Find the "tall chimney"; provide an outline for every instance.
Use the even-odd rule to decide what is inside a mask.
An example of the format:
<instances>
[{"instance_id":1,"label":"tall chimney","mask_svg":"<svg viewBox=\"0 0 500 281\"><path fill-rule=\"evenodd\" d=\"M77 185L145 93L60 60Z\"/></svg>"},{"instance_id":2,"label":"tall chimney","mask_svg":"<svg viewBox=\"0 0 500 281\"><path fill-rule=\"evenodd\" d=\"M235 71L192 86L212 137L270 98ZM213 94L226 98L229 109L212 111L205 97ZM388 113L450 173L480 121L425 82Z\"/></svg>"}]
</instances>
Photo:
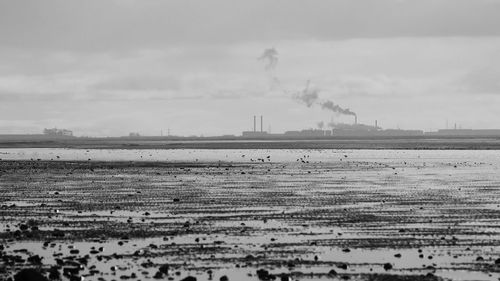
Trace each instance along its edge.
<instances>
[{"instance_id":1,"label":"tall chimney","mask_svg":"<svg viewBox=\"0 0 500 281\"><path fill-rule=\"evenodd\" d=\"M357 124L357 115L354 115L355 119L354 125L355 124Z\"/></svg>"},{"instance_id":2,"label":"tall chimney","mask_svg":"<svg viewBox=\"0 0 500 281\"><path fill-rule=\"evenodd\" d=\"M256 117L254 114L253 120L254 122L253 131L256 132Z\"/></svg>"},{"instance_id":3,"label":"tall chimney","mask_svg":"<svg viewBox=\"0 0 500 281\"><path fill-rule=\"evenodd\" d=\"M260 118L261 124L260 123L261 134L263 131L263 117L261 114Z\"/></svg>"},{"instance_id":4,"label":"tall chimney","mask_svg":"<svg viewBox=\"0 0 500 281\"><path fill-rule=\"evenodd\" d=\"M375 120L375 127L377 130L378 126L378 122L379 121Z\"/></svg>"}]
</instances>

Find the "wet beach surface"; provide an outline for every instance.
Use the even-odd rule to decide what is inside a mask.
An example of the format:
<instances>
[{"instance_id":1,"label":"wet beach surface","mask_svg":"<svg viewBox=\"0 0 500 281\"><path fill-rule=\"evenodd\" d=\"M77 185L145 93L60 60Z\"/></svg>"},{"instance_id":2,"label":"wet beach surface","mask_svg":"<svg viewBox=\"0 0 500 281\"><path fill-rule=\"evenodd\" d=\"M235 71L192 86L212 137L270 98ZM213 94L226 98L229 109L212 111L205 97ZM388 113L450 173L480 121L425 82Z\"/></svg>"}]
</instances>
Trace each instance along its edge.
<instances>
[{"instance_id":1,"label":"wet beach surface","mask_svg":"<svg viewBox=\"0 0 500 281\"><path fill-rule=\"evenodd\" d=\"M208 151L184 150L165 152L160 150L111 152L99 150L72 151L64 150L38 150L36 155L28 150L2 150L0 165L0 280L12 278L23 269L34 269L47 277L69 280L190 280L189 276L203 280L249 280L500 280L500 153L493 151L416 151L254 150Z\"/></svg>"}]
</instances>

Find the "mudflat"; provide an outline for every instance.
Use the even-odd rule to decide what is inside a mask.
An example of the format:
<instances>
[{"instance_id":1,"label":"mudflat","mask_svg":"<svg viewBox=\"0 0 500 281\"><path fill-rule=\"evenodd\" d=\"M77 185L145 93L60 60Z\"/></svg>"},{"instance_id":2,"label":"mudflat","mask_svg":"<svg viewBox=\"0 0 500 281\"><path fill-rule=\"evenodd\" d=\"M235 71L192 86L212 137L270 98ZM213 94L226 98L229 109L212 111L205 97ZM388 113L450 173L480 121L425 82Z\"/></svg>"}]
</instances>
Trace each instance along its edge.
<instances>
[{"instance_id":1,"label":"mudflat","mask_svg":"<svg viewBox=\"0 0 500 281\"><path fill-rule=\"evenodd\" d=\"M0 279L8 279L32 273L40 277L67 280L208 280L410 280L498 280L500 276L500 157L495 151L479 156L449 152L445 157L434 157L430 154L420 155L413 151L386 158L380 156L354 157L348 153L337 153L325 158L316 157L328 152L286 151L294 160L275 159L273 150L252 158L242 153L239 160L201 161L136 161L0 160Z\"/></svg>"}]
</instances>

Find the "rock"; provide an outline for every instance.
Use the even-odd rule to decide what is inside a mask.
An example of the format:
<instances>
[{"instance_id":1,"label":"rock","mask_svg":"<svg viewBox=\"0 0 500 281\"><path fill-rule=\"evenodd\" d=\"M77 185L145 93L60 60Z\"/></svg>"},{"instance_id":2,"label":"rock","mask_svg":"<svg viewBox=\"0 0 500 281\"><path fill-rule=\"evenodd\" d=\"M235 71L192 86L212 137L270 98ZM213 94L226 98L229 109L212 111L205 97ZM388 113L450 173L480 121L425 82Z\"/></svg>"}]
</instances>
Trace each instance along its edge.
<instances>
[{"instance_id":1,"label":"rock","mask_svg":"<svg viewBox=\"0 0 500 281\"><path fill-rule=\"evenodd\" d=\"M163 264L165 265L160 266L159 271L160 272L164 274L168 274L169 266L167 264Z\"/></svg>"},{"instance_id":2,"label":"rock","mask_svg":"<svg viewBox=\"0 0 500 281\"><path fill-rule=\"evenodd\" d=\"M275 276L270 275L268 271L264 269L260 269L256 271L258 278L261 280L270 280L275 278L271 278Z\"/></svg>"},{"instance_id":3,"label":"rock","mask_svg":"<svg viewBox=\"0 0 500 281\"><path fill-rule=\"evenodd\" d=\"M49 279L52 280L59 280L61 279L61 275L57 266L54 266L49 269Z\"/></svg>"},{"instance_id":4,"label":"rock","mask_svg":"<svg viewBox=\"0 0 500 281\"><path fill-rule=\"evenodd\" d=\"M35 265L41 265L42 263L42 258L38 255L34 255L29 257L28 256L27 261Z\"/></svg>"},{"instance_id":5,"label":"rock","mask_svg":"<svg viewBox=\"0 0 500 281\"><path fill-rule=\"evenodd\" d=\"M79 271L83 268L77 267L64 267L63 270L63 275L66 276L75 276L79 274Z\"/></svg>"},{"instance_id":6,"label":"rock","mask_svg":"<svg viewBox=\"0 0 500 281\"><path fill-rule=\"evenodd\" d=\"M219 280L220 281L229 281L228 277L225 275L223 276L221 276Z\"/></svg>"},{"instance_id":7,"label":"rock","mask_svg":"<svg viewBox=\"0 0 500 281\"><path fill-rule=\"evenodd\" d=\"M153 277L155 279L161 279L163 278L163 274L159 271L157 271Z\"/></svg>"},{"instance_id":8,"label":"rock","mask_svg":"<svg viewBox=\"0 0 500 281\"><path fill-rule=\"evenodd\" d=\"M246 256L245 259L246 260L255 260L255 257L252 255L250 254Z\"/></svg>"},{"instance_id":9,"label":"rock","mask_svg":"<svg viewBox=\"0 0 500 281\"><path fill-rule=\"evenodd\" d=\"M197 281L197 279L196 278L192 276L189 276L185 278L180 281Z\"/></svg>"},{"instance_id":10,"label":"rock","mask_svg":"<svg viewBox=\"0 0 500 281\"><path fill-rule=\"evenodd\" d=\"M291 277L289 277L291 276L287 274L283 274L282 276L281 274L280 280L283 281L292 281Z\"/></svg>"},{"instance_id":11,"label":"rock","mask_svg":"<svg viewBox=\"0 0 500 281\"><path fill-rule=\"evenodd\" d=\"M344 264L338 264L337 267L342 269L347 270L348 267L347 264L343 263Z\"/></svg>"},{"instance_id":12,"label":"rock","mask_svg":"<svg viewBox=\"0 0 500 281\"><path fill-rule=\"evenodd\" d=\"M330 276L336 276L337 274L337 272L333 269L329 271L328 274Z\"/></svg>"},{"instance_id":13,"label":"rock","mask_svg":"<svg viewBox=\"0 0 500 281\"><path fill-rule=\"evenodd\" d=\"M55 237L64 237L65 235L65 234L62 230L56 229L55 228L52 234Z\"/></svg>"},{"instance_id":14,"label":"rock","mask_svg":"<svg viewBox=\"0 0 500 281\"><path fill-rule=\"evenodd\" d=\"M499 258L495 260L495 264L498 265L500 265L500 258Z\"/></svg>"},{"instance_id":15,"label":"rock","mask_svg":"<svg viewBox=\"0 0 500 281\"><path fill-rule=\"evenodd\" d=\"M48 279L35 269L27 268L29 269L23 269L16 274L15 273L14 280L17 281L48 281Z\"/></svg>"},{"instance_id":16,"label":"rock","mask_svg":"<svg viewBox=\"0 0 500 281\"><path fill-rule=\"evenodd\" d=\"M385 263L384 266L383 266L386 271L389 270L393 268L392 264L388 263Z\"/></svg>"}]
</instances>

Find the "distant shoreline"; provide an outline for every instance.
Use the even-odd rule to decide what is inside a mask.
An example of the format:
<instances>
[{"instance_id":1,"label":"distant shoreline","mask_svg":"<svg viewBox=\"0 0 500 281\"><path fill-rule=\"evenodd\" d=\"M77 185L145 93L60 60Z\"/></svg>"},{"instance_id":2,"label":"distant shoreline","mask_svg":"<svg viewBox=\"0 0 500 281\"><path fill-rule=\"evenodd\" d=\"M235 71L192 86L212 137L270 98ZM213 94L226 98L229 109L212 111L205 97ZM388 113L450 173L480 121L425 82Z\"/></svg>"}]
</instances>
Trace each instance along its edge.
<instances>
[{"instance_id":1,"label":"distant shoreline","mask_svg":"<svg viewBox=\"0 0 500 281\"><path fill-rule=\"evenodd\" d=\"M356 138L327 138L305 139L298 138L294 139L245 139L241 138L225 139L203 138L185 138L171 139L155 137L127 138L36 138L32 139L26 138L13 138L7 139L0 137L0 148L62 148L85 149L397 149L420 150L500 150L500 137L408 137L386 138L381 137L373 138L360 137Z\"/></svg>"}]
</instances>

